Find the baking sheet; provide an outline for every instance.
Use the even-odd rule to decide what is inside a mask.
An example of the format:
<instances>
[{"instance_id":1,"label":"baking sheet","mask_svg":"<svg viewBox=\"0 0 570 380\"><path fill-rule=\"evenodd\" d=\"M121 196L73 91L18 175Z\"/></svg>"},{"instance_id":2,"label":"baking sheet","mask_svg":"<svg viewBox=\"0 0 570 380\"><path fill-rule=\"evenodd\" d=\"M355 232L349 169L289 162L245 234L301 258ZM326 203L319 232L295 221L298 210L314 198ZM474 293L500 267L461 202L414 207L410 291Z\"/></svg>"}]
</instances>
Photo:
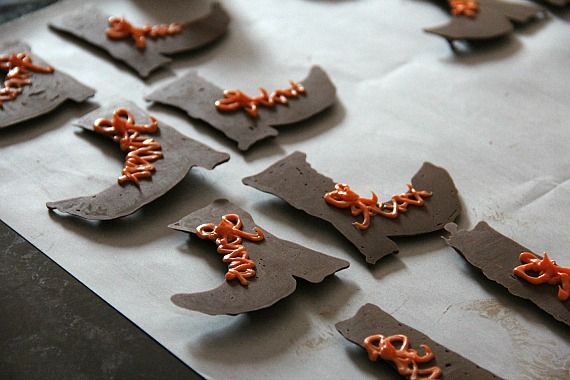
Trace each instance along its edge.
<instances>
[{"instance_id":1,"label":"baking sheet","mask_svg":"<svg viewBox=\"0 0 570 380\"><path fill-rule=\"evenodd\" d=\"M374 364L335 331L334 323L352 316L363 303L371 302L498 375L511 379L566 378L570 375L570 331L531 304L515 299L474 271L435 234L398 242L402 252L369 268L357 251L328 225L295 210L271 196L241 185L240 178L258 172L294 149L304 151L315 168L332 177L345 180L363 193L372 190L388 195L400 191L424 159L445 167L452 174L464 203L464 214L459 221L460 228L472 227L478 220L487 220L495 229L538 251L547 250L562 264L570 264L569 208L570 174L568 111L569 78L568 12L518 30L514 36L468 55L454 56L444 40L422 33L421 28L442 23L449 17L430 2L409 0L369 1L278 1L244 0L223 2L232 17L229 34L214 46L178 56L171 66L143 81L96 49L47 29L48 19L79 6L77 2L62 2L0 27L3 38L27 40L36 54L98 91L92 103L127 98L144 107L142 95L191 68L221 85L254 93L260 84L273 89L304 76L313 63L325 67L338 89L339 103L329 112L295 126L281 128L280 136L241 155L232 142L202 123L190 121L183 112L160 106L149 107L150 113L189 136L232 155L231 161L211 172L195 169L171 192L134 215L115 222L92 223L48 213L44 202L97 192L115 181L123 162L116 146L67 124L92 107L70 104L50 115L0 133L0 218L206 378L374 378ZM171 294L204 290L223 282L223 267L213 247L166 228L168 224L222 196L250 211L258 223L276 235L351 262L352 267L319 285L301 284L295 294L267 310L235 317L212 317L177 308L169 300ZM137 22L198 17L208 9L204 2L129 2L97 1L106 12L126 15Z\"/></svg>"}]
</instances>

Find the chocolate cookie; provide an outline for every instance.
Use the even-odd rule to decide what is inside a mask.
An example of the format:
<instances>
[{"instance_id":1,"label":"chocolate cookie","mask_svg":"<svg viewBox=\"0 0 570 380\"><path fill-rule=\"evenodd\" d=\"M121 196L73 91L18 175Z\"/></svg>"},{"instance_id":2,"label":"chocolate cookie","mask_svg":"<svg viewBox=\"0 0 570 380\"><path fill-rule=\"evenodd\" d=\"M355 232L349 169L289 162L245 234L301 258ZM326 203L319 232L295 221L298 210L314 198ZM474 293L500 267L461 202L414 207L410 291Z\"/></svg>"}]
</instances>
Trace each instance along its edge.
<instances>
[{"instance_id":1,"label":"chocolate cookie","mask_svg":"<svg viewBox=\"0 0 570 380\"><path fill-rule=\"evenodd\" d=\"M200 166L209 170L229 160L229 154L216 151L205 145L182 134L175 129L159 121L159 131L155 138L162 146L163 158L154 162L156 170L150 178L141 180L138 186L132 183L120 184L116 182L108 188L97 194L53 202L49 202L45 205L50 209L92 220L109 220L129 215L148 203L163 195L182 180L193 166ZM125 107L130 111L136 122L146 122L150 116L131 102L121 102L116 104L94 110L81 118L74 124L89 131L93 130L95 121L100 118L111 118L115 110L119 107Z\"/></svg>"},{"instance_id":2,"label":"chocolate cookie","mask_svg":"<svg viewBox=\"0 0 570 380\"><path fill-rule=\"evenodd\" d=\"M397 253L399 248L389 237L418 235L442 229L446 223L454 220L460 214L460 204L457 190L450 176L445 170L430 163L424 163L421 169L412 177L411 183L415 188L432 192L432 196L425 201L425 207L410 208L409 211L395 219L375 217L367 230L361 231L353 226L354 219L349 210L333 207L323 200L324 194L334 189L335 181L319 173L307 163L305 153L296 152L272 165L260 173L243 179L244 184L277 196L296 208L330 223L343 235L365 256L368 263L373 264L386 255Z\"/></svg>"},{"instance_id":3,"label":"chocolate cookie","mask_svg":"<svg viewBox=\"0 0 570 380\"><path fill-rule=\"evenodd\" d=\"M248 150L254 143L278 134L276 127L295 123L309 118L331 106L336 100L336 90L332 82L324 70L318 66L313 66L307 78L300 82L304 89L304 93L294 98L287 99L287 104L281 104L271 108L259 107L257 117L253 117L244 112L222 112L215 107L216 102L224 98L224 90L211 83L194 72L190 72L146 96L147 100L177 107L185 111L190 117L204 121L238 143L238 148L243 151Z\"/></svg>"},{"instance_id":4,"label":"chocolate cookie","mask_svg":"<svg viewBox=\"0 0 570 380\"><path fill-rule=\"evenodd\" d=\"M445 227L451 234L445 241L460 254L472 265L481 270L485 277L505 287L511 294L530 301L556 319L570 326L570 301L561 301L556 296L556 287L548 284L534 285L517 277L513 273L513 269L521 264L519 257L521 253L530 250L496 231L484 222L479 222L472 231L458 230L455 224L449 224Z\"/></svg>"},{"instance_id":5,"label":"chocolate cookie","mask_svg":"<svg viewBox=\"0 0 570 380\"><path fill-rule=\"evenodd\" d=\"M172 297L172 302L181 307L213 315L225 314L234 315L266 308L285 298L294 292L296 288L296 278L300 278L312 283L318 283L338 271L349 267L349 262L332 257L279 238L269 233L265 229L261 229L264 238L259 241L243 241L243 245L249 253L249 257L255 264L256 275L246 286L242 286L237 280L225 281L217 288L204 292L185 294L177 294ZM217 224L224 215L233 214L238 215L243 223L243 231L249 232L254 230L255 224L250 214L224 199L215 201L206 207L190 214L168 227L181 231L196 234L198 226L208 223ZM212 254L217 255L214 244L212 246Z\"/></svg>"},{"instance_id":6,"label":"chocolate cookie","mask_svg":"<svg viewBox=\"0 0 570 380\"><path fill-rule=\"evenodd\" d=\"M26 43L16 41L0 45L0 57L6 61L14 55L25 54L31 61L33 65L49 68L51 72L39 72L32 70L27 70L26 78L21 78L27 83L15 90L19 93L11 100L2 101L0 111L0 129L31 119L50 112L69 99L78 102L84 102L95 94L95 90L82 84L70 76L60 71L57 67L53 68L38 56L32 53L30 48ZM5 82L1 86L6 93L6 83L9 78L5 78ZM4 63L8 66L8 62Z\"/></svg>"},{"instance_id":7,"label":"chocolate cookie","mask_svg":"<svg viewBox=\"0 0 570 380\"><path fill-rule=\"evenodd\" d=\"M427 366L439 366L442 373L441 379L499 379L499 377L484 369L460 355L431 339L426 335L405 324L400 322L374 304L366 304L360 308L353 318L340 322L335 325L340 334L353 343L365 348L364 341L368 336L379 334L384 336L401 335L407 336L413 348L417 349L423 344L429 346L433 352L434 358L431 362L423 364ZM378 365L378 378L387 379L397 379L401 378L388 362L380 361Z\"/></svg>"},{"instance_id":8,"label":"chocolate cookie","mask_svg":"<svg viewBox=\"0 0 570 380\"><path fill-rule=\"evenodd\" d=\"M208 14L198 19L182 24L182 29L180 33L154 39L146 38L146 45L144 49L138 48L131 39L115 40L107 37L106 32L109 27L109 20L111 16L106 14L94 7L85 7L78 11L63 16L50 22L50 27L82 39L106 51L114 58L122 61L132 68L142 77L146 77L153 71L171 61L171 59L165 56L181 52L194 50L214 42L226 32L229 21L229 16L219 3L213 3Z\"/></svg>"},{"instance_id":9,"label":"chocolate cookie","mask_svg":"<svg viewBox=\"0 0 570 380\"><path fill-rule=\"evenodd\" d=\"M457 40L465 40L469 41L493 39L506 35L513 32L514 28L513 24L521 24L528 23L537 18L544 13L544 9L535 5L515 3L498 0L477 0L478 4L478 10L474 16L457 15L452 17L449 23L443 26L425 29L426 32L436 34L450 41Z\"/></svg>"}]
</instances>

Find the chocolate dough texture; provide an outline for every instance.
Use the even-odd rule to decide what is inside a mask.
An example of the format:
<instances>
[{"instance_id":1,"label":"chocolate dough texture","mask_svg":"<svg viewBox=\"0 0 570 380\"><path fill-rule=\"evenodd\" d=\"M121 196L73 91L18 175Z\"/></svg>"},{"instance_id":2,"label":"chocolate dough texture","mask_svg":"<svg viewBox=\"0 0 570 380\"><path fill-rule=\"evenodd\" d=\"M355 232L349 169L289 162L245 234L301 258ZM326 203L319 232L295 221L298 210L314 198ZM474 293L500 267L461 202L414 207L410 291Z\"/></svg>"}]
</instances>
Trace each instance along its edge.
<instances>
[{"instance_id":1,"label":"chocolate dough texture","mask_svg":"<svg viewBox=\"0 0 570 380\"><path fill-rule=\"evenodd\" d=\"M27 120L32 119L50 112L69 99L79 103L85 101L95 94L95 90L84 85L70 76L60 71L58 67L54 67L54 73L37 73L30 70L30 76L31 84L22 87L22 92L13 100L3 102L3 107L0 111L0 129L14 125ZM0 45L0 55L16 54L26 52L31 56L33 64L47 67L48 63L33 53L28 45L22 42L17 41L7 43Z\"/></svg>"},{"instance_id":2,"label":"chocolate dough texture","mask_svg":"<svg viewBox=\"0 0 570 380\"><path fill-rule=\"evenodd\" d=\"M121 185L115 181L110 187L94 195L85 196L54 202L49 202L45 205L50 209L91 220L107 220L114 219L131 214L146 204L162 196L182 180L192 167L198 166L211 170L223 163L228 161L230 157L227 153L219 152L182 134L175 129L159 121L158 128L158 133L149 135L161 144L164 157L153 162L156 170L150 178L141 179L139 187L132 183L128 183ZM115 109L119 107L125 107L131 112L136 123L149 123L149 115L131 102L122 102L94 110L81 118L73 124L92 132L95 119L102 118L111 119ZM98 134L102 138L106 138L119 149L119 145L107 137Z\"/></svg>"},{"instance_id":3,"label":"chocolate dough texture","mask_svg":"<svg viewBox=\"0 0 570 380\"><path fill-rule=\"evenodd\" d=\"M517 3L499 0L478 0L479 6L479 11L474 17L460 16L451 16L451 20L445 25L438 27L425 29L426 32L438 35L448 40L465 40L469 41L493 39L503 36L513 32L514 28L513 24L523 24L528 23L539 18L539 15L544 14L545 10L537 5Z\"/></svg>"},{"instance_id":4,"label":"chocolate dough texture","mask_svg":"<svg viewBox=\"0 0 570 380\"><path fill-rule=\"evenodd\" d=\"M174 294L171 299L173 303L180 307L212 315L228 314L235 315L266 308L287 297L295 291L298 277L311 283L319 283L336 272L349 267L349 262L304 247L300 245L278 238L261 227L265 238L258 242L252 242L244 239L243 244L247 249L250 257L256 264L256 277L250 280L248 286L241 286L238 280L225 281L223 275L219 275L223 282L219 287L204 292L185 294ZM237 206L224 199L219 199L202 209L193 212L179 221L168 226L176 230L195 234L197 226L207 223L218 224L222 216L228 214L238 214L241 218L244 231L251 232L256 225L251 215ZM211 242L212 255L219 255L221 262L222 256L217 253L215 243Z\"/></svg>"},{"instance_id":5,"label":"chocolate dough texture","mask_svg":"<svg viewBox=\"0 0 570 380\"><path fill-rule=\"evenodd\" d=\"M519 257L520 253L527 251L532 251L496 231L485 222L479 222L472 231L458 230L456 225L452 223L444 227L452 234L445 240L452 247L472 265L482 271L485 277L503 286L513 295L530 301L559 321L570 326L570 301L560 301L557 296L557 286L545 284L534 285L514 275L512 270L521 264Z\"/></svg>"},{"instance_id":6,"label":"chocolate dough texture","mask_svg":"<svg viewBox=\"0 0 570 380\"><path fill-rule=\"evenodd\" d=\"M277 196L296 208L330 223L364 255L368 263L374 264L383 257L398 252L398 246L390 237L412 236L440 230L448 223L456 219L461 209L457 190L450 176L445 170L430 163L425 163L412 179L411 184L418 190L427 190L434 194L425 200L425 207L409 207L408 212L402 214L396 219L389 219L379 216L373 217L368 230L360 231L351 224L358 217L352 216L350 210L331 206L324 201L323 196L334 189L336 182L313 169L307 161L305 153L296 152L272 165L260 173L243 179L244 184Z\"/></svg>"},{"instance_id":7,"label":"chocolate dough texture","mask_svg":"<svg viewBox=\"0 0 570 380\"><path fill-rule=\"evenodd\" d=\"M442 369L442 379L475 379L479 380L500 379L495 375L431 339L426 335L405 324L400 322L374 304L366 304L360 308L355 316L347 320L340 322L335 325L340 334L353 343L365 349L363 342L366 337L378 334L388 336L401 334L409 337L410 347L423 352L419 345L425 344L432 348L435 359L425 364L426 368L436 365ZM388 362L378 359L378 378L385 379L398 379L402 378Z\"/></svg>"},{"instance_id":8,"label":"chocolate dough texture","mask_svg":"<svg viewBox=\"0 0 570 380\"><path fill-rule=\"evenodd\" d=\"M237 143L240 150L246 151L256 142L278 135L278 131L275 127L296 123L309 118L323 111L333 105L336 100L336 88L324 70L318 66L313 66L308 76L300 82L305 89L305 93L293 98L288 98L288 103L284 105L279 104L271 108L259 107L257 117L253 118L244 111L222 112L215 107L215 102L224 97L224 90L213 84L192 71L146 96L145 99L155 102L180 108L192 118L202 120L221 132L227 137Z\"/></svg>"},{"instance_id":9,"label":"chocolate dough texture","mask_svg":"<svg viewBox=\"0 0 570 380\"><path fill-rule=\"evenodd\" d=\"M212 43L221 37L227 30L229 22L229 16L219 3L213 3L208 14L198 19L182 24L183 28L181 33L156 39L146 37L146 49L138 49L131 38L116 40L110 39L105 35L109 25L107 20L113 15L108 15L94 7L85 7L78 11L67 14L50 22L50 27L54 29L74 36L104 50L114 58L123 62L133 69L142 77L148 77L151 72L169 63L172 59L164 56L197 49ZM167 23L180 20L168 20Z\"/></svg>"}]
</instances>

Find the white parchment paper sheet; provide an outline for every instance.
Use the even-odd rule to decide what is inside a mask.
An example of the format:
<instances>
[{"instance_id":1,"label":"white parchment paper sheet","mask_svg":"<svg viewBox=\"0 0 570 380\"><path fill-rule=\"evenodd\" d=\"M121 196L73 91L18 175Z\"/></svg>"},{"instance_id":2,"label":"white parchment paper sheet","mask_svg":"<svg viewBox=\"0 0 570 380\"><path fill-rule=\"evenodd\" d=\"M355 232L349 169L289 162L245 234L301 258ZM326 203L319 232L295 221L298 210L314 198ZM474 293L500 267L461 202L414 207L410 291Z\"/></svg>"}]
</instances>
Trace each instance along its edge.
<instances>
[{"instance_id":1,"label":"white parchment paper sheet","mask_svg":"<svg viewBox=\"0 0 570 380\"><path fill-rule=\"evenodd\" d=\"M296 211L274 197L241 185L240 178L257 172L294 150L304 151L315 168L337 180L346 181L363 194L372 189L386 195L401 191L425 159L450 170L465 204L460 226L471 227L480 219L536 251L547 250L562 264L570 265L570 221L569 93L570 53L568 20L558 16L521 29L514 36L468 55L455 56L442 39L423 33L420 28L440 24L449 17L430 2L409 0L285 1L240 0L223 2L232 17L230 32L222 41L199 52L180 55L170 67L177 75L193 68L222 87L254 92L260 84L270 89L285 86L288 79L303 79L312 63L324 66L338 87L338 105L309 122L282 129L280 136L243 155L223 136L179 111L158 105L150 108L152 114L188 135L232 155L231 161L211 172L195 169L173 191L129 218L107 223L92 223L48 213L45 202L98 192L115 181L122 166L122 153L108 141L80 133L68 123L91 108L75 105L0 133L0 215L2 219L194 369L209 378L374 378L374 364L335 331L334 323L353 315L362 304L371 302L498 375L511 379L566 378L570 377L570 331L531 304L517 300L473 270L435 234L400 242L401 253L369 268L355 249L328 225ZM166 225L220 197L226 197L251 212L259 225L279 236L350 261L352 267L319 285L300 284L296 293L270 309L249 315L212 317L177 308L168 299L174 293L206 290L223 281L224 266L212 246L188 241L187 235L167 229ZM145 82L100 51L46 28L49 19L86 4L69 0L0 27L1 39L22 39L30 43L35 53L98 91L94 101L103 103L126 97L144 107L143 94L175 77L164 69ZM110 14L126 15L136 23L190 19L206 12L205 2L135 2L99 1L95 3Z\"/></svg>"}]
</instances>

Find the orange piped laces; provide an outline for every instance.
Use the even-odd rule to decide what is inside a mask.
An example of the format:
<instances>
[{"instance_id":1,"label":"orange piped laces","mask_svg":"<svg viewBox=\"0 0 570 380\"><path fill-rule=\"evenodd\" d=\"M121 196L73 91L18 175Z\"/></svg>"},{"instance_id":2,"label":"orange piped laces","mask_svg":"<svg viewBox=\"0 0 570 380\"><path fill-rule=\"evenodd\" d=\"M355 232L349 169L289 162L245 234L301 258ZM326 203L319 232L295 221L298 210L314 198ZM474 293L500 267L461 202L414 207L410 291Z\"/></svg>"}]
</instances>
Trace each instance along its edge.
<instances>
[{"instance_id":1,"label":"orange piped laces","mask_svg":"<svg viewBox=\"0 0 570 380\"><path fill-rule=\"evenodd\" d=\"M377 195L372 191L372 198L367 198L361 197L346 184L338 183L335 186L335 190L325 194L323 198L329 204L339 208L350 208L353 216L363 215L363 222L353 222L353 225L360 230L365 230L369 228L371 216L378 215L393 219L397 218L401 214L407 212L409 205L421 207L425 204L424 198L430 197L433 193L426 191L418 191L410 184L407 185L409 191L392 196L391 201L386 202L379 204Z\"/></svg>"},{"instance_id":2,"label":"orange piped laces","mask_svg":"<svg viewBox=\"0 0 570 380\"><path fill-rule=\"evenodd\" d=\"M570 299L570 268L562 267L558 265L555 261L550 259L546 251L542 259L530 252L522 252L519 257L520 260L523 264L514 268L513 273L517 276L535 285L543 284L558 285L558 296L559 300L564 301ZM527 272L533 272L531 275Z\"/></svg>"},{"instance_id":3,"label":"orange piped laces","mask_svg":"<svg viewBox=\"0 0 570 380\"><path fill-rule=\"evenodd\" d=\"M2 88L0 88L0 109L3 108L3 103L7 101L11 101L18 97L22 92L24 86L31 85L32 81L30 77L32 72L50 74L54 72L53 66L44 66L34 65L31 58L28 53L23 52L16 54L8 54L0 56L0 70L7 72Z\"/></svg>"},{"instance_id":4,"label":"orange piped laces","mask_svg":"<svg viewBox=\"0 0 570 380\"><path fill-rule=\"evenodd\" d=\"M278 104L288 105L288 98L296 98L301 94L305 94L305 89L302 84L289 80L290 88L284 89L278 89L270 94L262 87L259 88L262 95L251 97L238 90L224 90L224 98L216 101L215 105L218 110L227 112L242 109L250 116L254 118L258 117L258 108L262 106L270 108Z\"/></svg>"},{"instance_id":5,"label":"orange piped laces","mask_svg":"<svg viewBox=\"0 0 570 380\"><path fill-rule=\"evenodd\" d=\"M141 133L156 133L158 129L158 122L154 117L150 116L150 124L136 124L132 115L126 108L120 107L114 111L112 119L99 118L94 123L94 131L107 136L111 136L115 142L119 143L121 150L128 151L122 173L117 182L122 185L130 181L139 187L139 179L150 177L156 169L152 162L163 157L161 145L152 138L141 135Z\"/></svg>"},{"instance_id":6,"label":"orange piped laces","mask_svg":"<svg viewBox=\"0 0 570 380\"><path fill-rule=\"evenodd\" d=\"M260 241L264 239L263 231L258 227L254 228L255 233L248 233L241 230L243 224L239 215L235 214L227 214L221 217L221 222L217 225L213 223L202 224L196 228L197 236L203 239L213 240L217 245L217 252L223 255L223 262L228 264L228 270L225 276L226 281L237 279L241 285L246 286L249 284L249 279L253 278L257 275L255 269L256 265L254 261L249 258L249 254L247 249L242 243L243 239L254 241Z\"/></svg>"},{"instance_id":7,"label":"orange piped laces","mask_svg":"<svg viewBox=\"0 0 570 380\"><path fill-rule=\"evenodd\" d=\"M424 344L420 346L424 351L424 355L420 355L417 350L411 349L407 336L403 335L396 335L385 337L382 335L370 335L364 341L365 350L367 350L370 361L376 361L379 357L384 360L393 362L399 374L412 380L425 380L440 379L442 372L438 366L434 366L426 368L419 368L418 364L426 363L434 359L434 355L430 347ZM400 345L396 349L395 343Z\"/></svg>"},{"instance_id":8,"label":"orange piped laces","mask_svg":"<svg viewBox=\"0 0 570 380\"><path fill-rule=\"evenodd\" d=\"M182 26L176 23L152 25L146 25L142 27L135 27L123 17L118 17L114 16L109 18L109 27L106 31L107 37L114 40L125 39L131 37L138 49L146 49L146 36L154 39L174 35L180 33L182 30Z\"/></svg>"},{"instance_id":9,"label":"orange piped laces","mask_svg":"<svg viewBox=\"0 0 570 380\"><path fill-rule=\"evenodd\" d=\"M451 13L455 16L460 16L475 17L479 10L479 5L477 0L449 0L449 5L451 9Z\"/></svg>"}]
</instances>

